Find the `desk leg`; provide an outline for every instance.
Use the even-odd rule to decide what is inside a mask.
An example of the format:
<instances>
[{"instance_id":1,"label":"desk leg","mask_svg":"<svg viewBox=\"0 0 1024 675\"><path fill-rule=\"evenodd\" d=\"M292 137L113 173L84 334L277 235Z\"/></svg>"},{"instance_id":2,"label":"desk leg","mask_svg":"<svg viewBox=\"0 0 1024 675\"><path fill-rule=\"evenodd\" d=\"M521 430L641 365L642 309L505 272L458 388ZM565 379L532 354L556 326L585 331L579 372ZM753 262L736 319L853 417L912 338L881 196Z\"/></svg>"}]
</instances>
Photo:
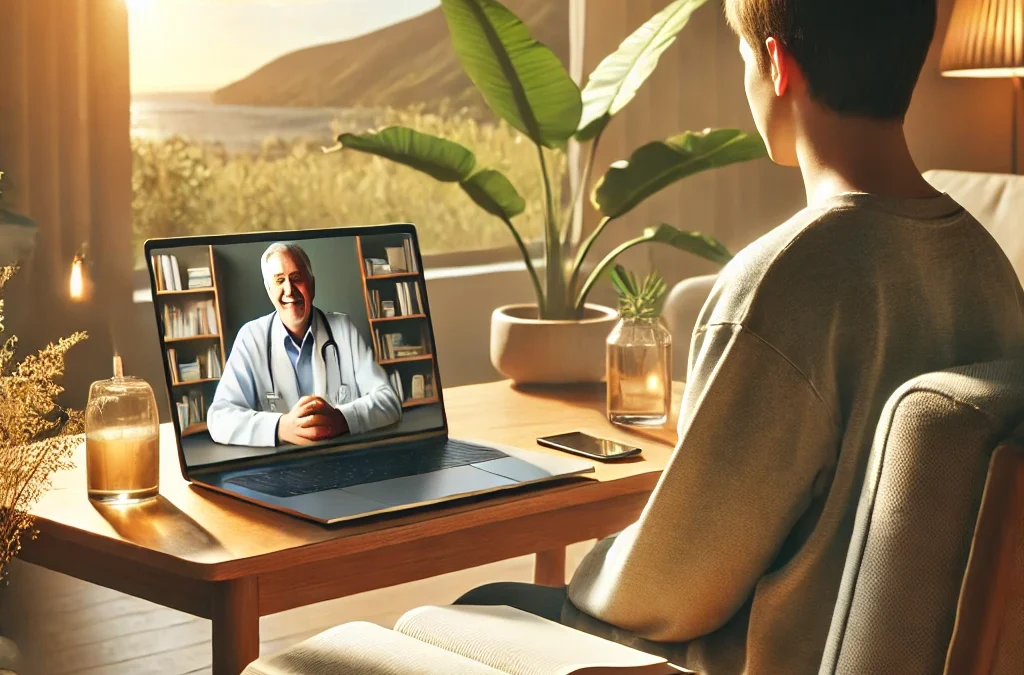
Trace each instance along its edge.
<instances>
[{"instance_id":1,"label":"desk leg","mask_svg":"<svg viewBox=\"0 0 1024 675\"><path fill-rule=\"evenodd\" d=\"M258 658L260 642L259 628L258 589L256 578L243 578L215 583L212 604L212 629L213 675L239 675L247 665Z\"/></svg>"},{"instance_id":2,"label":"desk leg","mask_svg":"<svg viewBox=\"0 0 1024 675\"><path fill-rule=\"evenodd\" d=\"M566 549L564 547L535 553L534 576L534 583L538 585L560 587L565 585Z\"/></svg>"}]
</instances>

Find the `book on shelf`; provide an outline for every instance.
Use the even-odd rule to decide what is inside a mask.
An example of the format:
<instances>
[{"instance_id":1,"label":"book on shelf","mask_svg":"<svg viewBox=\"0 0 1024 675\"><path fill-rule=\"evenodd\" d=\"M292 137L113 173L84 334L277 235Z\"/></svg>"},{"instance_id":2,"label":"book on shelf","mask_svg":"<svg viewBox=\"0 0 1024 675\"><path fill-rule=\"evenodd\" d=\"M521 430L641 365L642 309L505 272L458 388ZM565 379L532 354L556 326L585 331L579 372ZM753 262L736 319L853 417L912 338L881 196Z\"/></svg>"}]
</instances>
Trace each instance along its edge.
<instances>
[{"instance_id":1,"label":"book on shelf","mask_svg":"<svg viewBox=\"0 0 1024 675\"><path fill-rule=\"evenodd\" d=\"M189 289L193 289L208 288L212 287L212 274L209 266L204 267L190 268L186 270L188 286Z\"/></svg>"},{"instance_id":2,"label":"book on shelf","mask_svg":"<svg viewBox=\"0 0 1024 675\"><path fill-rule=\"evenodd\" d=\"M182 397L181 401L176 402L176 407L180 428L184 430L194 425L205 421L205 402L202 392L198 390L191 390Z\"/></svg>"},{"instance_id":3,"label":"book on shelf","mask_svg":"<svg viewBox=\"0 0 1024 675\"><path fill-rule=\"evenodd\" d=\"M163 308L164 335L166 339L175 339L218 334L216 310L213 300L206 300L197 302L188 303L184 306L165 304Z\"/></svg>"},{"instance_id":4,"label":"book on shelf","mask_svg":"<svg viewBox=\"0 0 1024 675\"><path fill-rule=\"evenodd\" d=\"M421 301L418 282L411 281L396 283L395 287L398 304L398 316L410 316L424 314Z\"/></svg>"},{"instance_id":5,"label":"book on shelf","mask_svg":"<svg viewBox=\"0 0 1024 675\"><path fill-rule=\"evenodd\" d=\"M223 375L219 349L217 346L210 346L207 351L203 360L204 370L204 379L218 379Z\"/></svg>"},{"instance_id":6,"label":"book on shelf","mask_svg":"<svg viewBox=\"0 0 1024 675\"><path fill-rule=\"evenodd\" d=\"M202 379L202 367L199 357L192 361L179 363L178 368L178 381L184 383Z\"/></svg>"},{"instance_id":7,"label":"book on shelf","mask_svg":"<svg viewBox=\"0 0 1024 675\"><path fill-rule=\"evenodd\" d=\"M370 622L356 621L337 626L315 637L256 660L241 675L287 675L295 672L298 664L319 664L329 672L375 675L410 672L453 673L468 675L665 675L693 672L671 664L666 660L508 606L424 606L406 612L391 630Z\"/></svg>"},{"instance_id":8,"label":"book on shelf","mask_svg":"<svg viewBox=\"0 0 1024 675\"><path fill-rule=\"evenodd\" d=\"M386 259L378 258L366 258L364 262L366 269L366 275L369 277L389 274L392 273L391 267Z\"/></svg>"},{"instance_id":9,"label":"book on shelf","mask_svg":"<svg viewBox=\"0 0 1024 675\"><path fill-rule=\"evenodd\" d=\"M177 350L173 348L167 349L167 358L172 370L172 381L177 384L200 380L219 379L223 374L219 346L210 346L204 353L187 362L179 362Z\"/></svg>"},{"instance_id":10,"label":"book on shelf","mask_svg":"<svg viewBox=\"0 0 1024 675\"><path fill-rule=\"evenodd\" d=\"M385 251L390 268L393 273L402 273L410 271L408 265L406 254L404 247L386 247Z\"/></svg>"},{"instance_id":11,"label":"book on shelf","mask_svg":"<svg viewBox=\"0 0 1024 675\"><path fill-rule=\"evenodd\" d=\"M415 255L414 254L411 235L405 235L403 242L403 246L405 250L407 269L411 272L417 272L419 271Z\"/></svg>"},{"instance_id":12,"label":"book on shelf","mask_svg":"<svg viewBox=\"0 0 1024 675\"><path fill-rule=\"evenodd\" d=\"M411 379L410 390L411 388L411 399L416 400L425 398L425 385L424 376L421 374L415 374Z\"/></svg>"},{"instance_id":13,"label":"book on shelf","mask_svg":"<svg viewBox=\"0 0 1024 675\"><path fill-rule=\"evenodd\" d=\"M383 359L387 360L425 355L428 353L425 346L421 344L417 345L404 344L405 337L400 333L383 333L378 329L374 331L375 341L377 345L377 351Z\"/></svg>"},{"instance_id":14,"label":"book on shelf","mask_svg":"<svg viewBox=\"0 0 1024 675\"><path fill-rule=\"evenodd\" d=\"M404 235L400 246L390 246L384 247L384 257L364 257L365 272L368 277L390 274L403 273L419 273L418 265L413 248L411 235Z\"/></svg>"},{"instance_id":15,"label":"book on shelf","mask_svg":"<svg viewBox=\"0 0 1024 675\"><path fill-rule=\"evenodd\" d=\"M166 350L167 356L167 360L172 373L172 382L179 383L178 374L177 349L170 348Z\"/></svg>"},{"instance_id":16,"label":"book on shelf","mask_svg":"<svg viewBox=\"0 0 1024 675\"><path fill-rule=\"evenodd\" d=\"M157 291L178 291L183 290L181 280L177 256L162 254L152 256L152 262L157 281Z\"/></svg>"}]
</instances>

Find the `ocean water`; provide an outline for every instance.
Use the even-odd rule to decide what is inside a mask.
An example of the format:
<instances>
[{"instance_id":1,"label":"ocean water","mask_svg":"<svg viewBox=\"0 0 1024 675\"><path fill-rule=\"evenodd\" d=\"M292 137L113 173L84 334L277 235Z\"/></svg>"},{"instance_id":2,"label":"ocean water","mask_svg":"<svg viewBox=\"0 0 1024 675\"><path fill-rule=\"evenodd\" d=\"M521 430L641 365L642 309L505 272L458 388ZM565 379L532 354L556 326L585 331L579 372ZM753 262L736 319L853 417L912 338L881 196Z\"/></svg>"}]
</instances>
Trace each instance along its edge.
<instances>
[{"instance_id":1,"label":"ocean water","mask_svg":"<svg viewBox=\"0 0 1024 675\"><path fill-rule=\"evenodd\" d=\"M306 108L218 105L212 104L206 94L183 94L179 95L147 95L133 97L131 105L131 133L133 137L148 139L164 139L177 136L200 142L219 143L232 151L244 151L258 149L263 139L302 140L328 145L334 144L335 136L343 130L361 131L375 126L379 111L369 109Z\"/></svg>"}]
</instances>

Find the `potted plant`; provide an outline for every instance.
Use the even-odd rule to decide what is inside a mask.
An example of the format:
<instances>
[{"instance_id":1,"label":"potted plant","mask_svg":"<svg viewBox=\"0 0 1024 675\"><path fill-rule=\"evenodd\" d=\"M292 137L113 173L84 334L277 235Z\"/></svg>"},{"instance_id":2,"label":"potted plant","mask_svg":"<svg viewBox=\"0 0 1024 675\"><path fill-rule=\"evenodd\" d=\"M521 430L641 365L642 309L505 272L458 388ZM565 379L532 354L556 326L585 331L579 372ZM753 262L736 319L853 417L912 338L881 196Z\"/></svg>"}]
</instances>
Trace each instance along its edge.
<instances>
[{"instance_id":1,"label":"potted plant","mask_svg":"<svg viewBox=\"0 0 1024 675\"><path fill-rule=\"evenodd\" d=\"M638 147L628 159L614 163L594 186L590 201L601 217L593 231L581 243L572 240L575 208L588 184L600 138L612 117L627 105L693 13L707 0L676 0L637 29L597 66L581 93L554 52L532 39L525 24L497 0L440 0L455 51L465 71L493 112L524 134L535 145L544 188L544 249L543 282L512 220L525 211L525 200L508 179L495 169L477 167L474 152L461 144L404 127L389 127L366 134L341 133L333 150L347 149L376 155L417 169L441 181L457 183L481 209L504 222L521 253L536 294L537 304L497 308L492 317L491 356L496 369L520 383L598 381L604 378L604 341L616 319L614 309L587 304L587 297L597 280L624 250L648 242L667 244L723 265L731 258L729 251L714 238L662 224L620 244L588 271L588 254L607 226L665 187L696 173L766 155L761 137L730 128L688 132ZM565 152L571 138L590 146L579 185L568 204L556 204L548 168L550 153Z\"/></svg>"}]
</instances>

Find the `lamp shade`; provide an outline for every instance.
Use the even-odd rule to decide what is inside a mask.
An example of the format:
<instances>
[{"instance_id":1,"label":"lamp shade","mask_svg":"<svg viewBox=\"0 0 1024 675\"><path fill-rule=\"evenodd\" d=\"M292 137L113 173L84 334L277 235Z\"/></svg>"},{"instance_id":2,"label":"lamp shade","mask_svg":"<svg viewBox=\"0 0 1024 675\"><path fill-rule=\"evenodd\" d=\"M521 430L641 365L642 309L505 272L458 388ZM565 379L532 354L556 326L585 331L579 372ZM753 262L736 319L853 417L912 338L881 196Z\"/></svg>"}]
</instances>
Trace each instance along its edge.
<instances>
[{"instance_id":1,"label":"lamp shade","mask_svg":"<svg viewBox=\"0 0 1024 675\"><path fill-rule=\"evenodd\" d=\"M940 58L940 69L946 77L986 77L1003 78L1024 76L1024 0L956 0L947 30Z\"/></svg>"}]
</instances>

